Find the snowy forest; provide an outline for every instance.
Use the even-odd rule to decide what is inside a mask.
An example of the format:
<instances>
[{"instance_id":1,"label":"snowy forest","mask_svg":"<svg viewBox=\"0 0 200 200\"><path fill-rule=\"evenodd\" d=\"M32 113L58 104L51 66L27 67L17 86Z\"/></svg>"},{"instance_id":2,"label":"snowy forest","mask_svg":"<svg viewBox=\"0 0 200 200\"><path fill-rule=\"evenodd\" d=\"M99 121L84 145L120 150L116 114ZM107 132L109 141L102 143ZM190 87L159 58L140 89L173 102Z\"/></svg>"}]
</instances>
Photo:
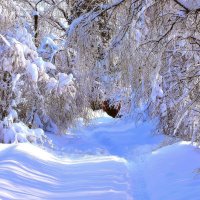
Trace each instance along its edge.
<instances>
[{"instance_id":1,"label":"snowy forest","mask_svg":"<svg viewBox=\"0 0 200 200\"><path fill-rule=\"evenodd\" d=\"M200 0L0 0L0 184L0 199L33 199L108 200L196 200L200 199L199 195L200 177L200 66Z\"/></svg>"}]
</instances>

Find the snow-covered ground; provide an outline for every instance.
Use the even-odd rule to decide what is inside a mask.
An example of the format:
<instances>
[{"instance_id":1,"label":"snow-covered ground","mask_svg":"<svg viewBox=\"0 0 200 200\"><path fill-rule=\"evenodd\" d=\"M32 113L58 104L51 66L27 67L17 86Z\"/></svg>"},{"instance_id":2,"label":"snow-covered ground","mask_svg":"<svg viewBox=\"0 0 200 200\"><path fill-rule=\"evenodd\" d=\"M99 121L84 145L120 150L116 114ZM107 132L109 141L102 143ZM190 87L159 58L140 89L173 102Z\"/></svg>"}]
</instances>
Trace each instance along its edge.
<instances>
[{"instance_id":1,"label":"snow-covered ground","mask_svg":"<svg viewBox=\"0 0 200 200\"><path fill-rule=\"evenodd\" d=\"M129 176L125 160L112 156L99 156L85 157L71 160L66 157L62 158L57 158L53 155L37 147L27 144L20 144L18 145L1 145L1 151L0 155L1 159L0 164L0 199L16 199L23 200L43 199L58 199L62 200L66 199L75 200L86 200L119 199L119 200L132 199L130 196Z\"/></svg>"},{"instance_id":2,"label":"snow-covered ground","mask_svg":"<svg viewBox=\"0 0 200 200\"><path fill-rule=\"evenodd\" d=\"M171 145L165 147L152 152L148 157L145 166L144 175L146 184L146 188L148 193L149 199L154 200L200 200L200 149L193 146L187 142L178 142L178 143Z\"/></svg>"},{"instance_id":3,"label":"snow-covered ground","mask_svg":"<svg viewBox=\"0 0 200 200\"><path fill-rule=\"evenodd\" d=\"M194 200L198 200L200 195L200 149L186 142L171 143L165 136L153 135L151 132L154 126L154 122L143 123L136 126L131 120L114 120L107 116L95 118L92 124L85 127L81 125L64 136L60 136L50 134L47 136L53 140L53 148L40 148L27 143L25 144L0 145L0 199L45 199L108 200Z\"/></svg>"}]
</instances>

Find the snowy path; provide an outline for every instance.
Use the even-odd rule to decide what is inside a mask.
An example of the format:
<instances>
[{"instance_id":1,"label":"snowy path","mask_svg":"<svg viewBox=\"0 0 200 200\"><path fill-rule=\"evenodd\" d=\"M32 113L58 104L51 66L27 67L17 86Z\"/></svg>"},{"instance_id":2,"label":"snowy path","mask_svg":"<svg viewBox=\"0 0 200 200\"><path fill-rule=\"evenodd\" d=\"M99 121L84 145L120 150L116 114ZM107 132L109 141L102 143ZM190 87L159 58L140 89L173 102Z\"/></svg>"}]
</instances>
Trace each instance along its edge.
<instances>
[{"instance_id":1,"label":"snowy path","mask_svg":"<svg viewBox=\"0 0 200 200\"><path fill-rule=\"evenodd\" d=\"M146 194L144 174L145 167L144 163L146 159L145 154L150 152L163 140L163 136L152 136L151 131L154 124L147 123L137 126L131 121L120 121L105 117L103 117L95 120L93 125L89 125L88 127L83 127L81 126L77 129L71 131L71 134L65 136L65 139L52 135L51 136L54 142L57 152L60 151L61 156L63 152L69 155L75 153L75 157L80 154L85 155L94 155L108 156L113 155L125 159L127 163L126 164L128 168L128 172L132 178L127 179L129 187L129 193L134 200L149 200L148 195ZM124 199L128 200L128 197L124 196ZM116 198L120 200L120 197ZM110 198L107 197L106 200Z\"/></svg>"},{"instance_id":2,"label":"snowy path","mask_svg":"<svg viewBox=\"0 0 200 200\"><path fill-rule=\"evenodd\" d=\"M153 135L151 133L153 123L145 123L135 126L134 123L128 120L122 121L114 120L107 117L95 119L96 124L85 127L81 125L79 128L73 130L68 134L64 136L48 135L54 140L54 150L50 149L45 150L29 144L0 145L0 199L5 200L9 199L30 200L91 200L199 200L200 192L200 149L187 142L179 142L172 144L166 144L159 147L164 138L163 136Z\"/></svg>"}]
</instances>

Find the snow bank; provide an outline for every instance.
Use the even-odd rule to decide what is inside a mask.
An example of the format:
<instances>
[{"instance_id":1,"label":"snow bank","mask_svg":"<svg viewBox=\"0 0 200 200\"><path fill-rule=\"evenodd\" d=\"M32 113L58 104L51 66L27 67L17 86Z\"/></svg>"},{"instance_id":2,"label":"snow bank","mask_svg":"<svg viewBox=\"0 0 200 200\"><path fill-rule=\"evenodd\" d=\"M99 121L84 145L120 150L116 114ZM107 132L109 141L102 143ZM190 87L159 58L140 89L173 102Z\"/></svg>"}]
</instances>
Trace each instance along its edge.
<instances>
[{"instance_id":1,"label":"snow bank","mask_svg":"<svg viewBox=\"0 0 200 200\"><path fill-rule=\"evenodd\" d=\"M146 187L148 194L150 200L190 200L198 200L200 195L199 185L200 185L200 153L200 149L193 146L187 142L180 142L175 144L167 146L152 152L152 153L148 158L146 162L146 166L145 173L144 178L145 176Z\"/></svg>"}]
</instances>

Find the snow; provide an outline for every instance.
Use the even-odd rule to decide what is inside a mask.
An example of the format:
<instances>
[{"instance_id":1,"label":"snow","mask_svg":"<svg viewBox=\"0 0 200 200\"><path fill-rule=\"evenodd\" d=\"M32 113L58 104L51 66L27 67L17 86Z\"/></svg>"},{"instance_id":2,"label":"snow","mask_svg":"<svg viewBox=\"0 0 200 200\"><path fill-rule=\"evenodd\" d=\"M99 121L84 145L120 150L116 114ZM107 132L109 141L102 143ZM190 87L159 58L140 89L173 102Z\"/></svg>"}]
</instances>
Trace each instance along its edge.
<instances>
[{"instance_id":1,"label":"snow","mask_svg":"<svg viewBox=\"0 0 200 200\"><path fill-rule=\"evenodd\" d=\"M10 44L4 36L0 34L0 37L3 42L8 46L10 47L11 45Z\"/></svg>"},{"instance_id":2,"label":"snow","mask_svg":"<svg viewBox=\"0 0 200 200\"><path fill-rule=\"evenodd\" d=\"M59 46L55 43L54 39L56 39L51 35L43 38L41 43L38 49L38 51L39 53L44 55L47 56L48 59L52 62L54 56L57 52L59 50Z\"/></svg>"},{"instance_id":3,"label":"snow","mask_svg":"<svg viewBox=\"0 0 200 200\"><path fill-rule=\"evenodd\" d=\"M18 143L18 142L22 143L26 142L37 143L43 143L46 137L43 130L38 128L36 129L29 129L23 122L13 123L13 119L17 117L16 114L17 114L13 109L8 116L3 120L5 121L0 124L0 141L7 144L12 143Z\"/></svg>"},{"instance_id":4,"label":"snow","mask_svg":"<svg viewBox=\"0 0 200 200\"><path fill-rule=\"evenodd\" d=\"M39 73L43 74L45 72L46 68L45 67L45 63L41 57L39 57L35 59L34 62L37 66L38 68Z\"/></svg>"},{"instance_id":5,"label":"snow","mask_svg":"<svg viewBox=\"0 0 200 200\"><path fill-rule=\"evenodd\" d=\"M49 78L47 86L46 85L47 90L51 92L53 90L57 89L61 92L59 93L65 92L65 90L66 88L71 86L73 89L74 79L72 74L70 74L68 75L64 73L59 73L58 76L58 80L57 80L54 78L53 77ZM75 91L75 88L74 89Z\"/></svg>"},{"instance_id":6,"label":"snow","mask_svg":"<svg viewBox=\"0 0 200 200\"><path fill-rule=\"evenodd\" d=\"M199 147L183 141L176 142L171 138L162 135L152 134L152 130L156 125L156 121L142 122L136 125L131 118L127 118L120 120L114 119L101 112L90 113L94 118L91 124L84 126L81 119L76 128L70 129L65 135L47 134L48 138L53 140L52 147L46 144L42 148L28 143L10 144L12 145L1 144L0 147L0 199L61 199L94 200L98 199L129 200L189 200L187 199L198 200L200 193L199 187L200 181L200 169L199 165L200 161L200 151ZM40 130L35 130L35 134L43 135Z\"/></svg>"},{"instance_id":7,"label":"snow","mask_svg":"<svg viewBox=\"0 0 200 200\"><path fill-rule=\"evenodd\" d=\"M39 16L39 12L34 10L32 13L32 16Z\"/></svg>"},{"instance_id":8,"label":"snow","mask_svg":"<svg viewBox=\"0 0 200 200\"><path fill-rule=\"evenodd\" d=\"M110 118L101 117L95 120L98 125L91 125L85 130L80 127L79 131L79 135L68 135L68 140L59 141L59 145L63 143L63 150L69 153L76 152L77 154L81 152L84 154L102 154L107 155L111 154L126 158L131 175L131 192L133 199L140 200L158 200L162 199L171 200L177 200L198 199L199 194L198 187L198 183L200 180L194 172L197 171L199 160L199 150L191 145L190 143L183 143L185 142L178 143L164 147L159 147L161 142L164 139L163 136L155 135L150 134L154 123L143 123L137 126L129 120L125 122L115 122ZM190 180L191 182L191 186L187 181L183 181L185 185L178 184L179 188L176 188L177 177L181 183L181 180ZM172 174L175 182L174 185L171 185L170 177L170 173ZM193 191L193 185L196 193L192 196L190 191ZM73 143L77 143L75 150ZM168 166L173 163L171 168ZM168 151L164 154L166 148ZM181 192L186 190L186 193ZM63 142L68 141L68 143Z\"/></svg>"},{"instance_id":9,"label":"snow","mask_svg":"<svg viewBox=\"0 0 200 200\"><path fill-rule=\"evenodd\" d=\"M56 50L59 48L57 46L51 37L45 37L42 41L40 47L39 46L39 51L43 51L44 50L46 45L49 45L52 49Z\"/></svg>"},{"instance_id":10,"label":"snow","mask_svg":"<svg viewBox=\"0 0 200 200\"><path fill-rule=\"evenodd\" d=\"M32 63L28 65L27 68L27 73L31 79L32 81L36 83L38 79L38 69L36 64Z\"/></svg>"},{"instance_id":11,"label":"snow","mask_svg":"<svg viewBox=\"0 0 200 200\"><path fill-rule=\"evenodd\" d=\"M200 1L198 0L178 0L178 2L179 2L183 5L190 10L195 10L200 8Z\"/></svg>"},{"instance_id":12,"label":"snow","mask_svg":"<svg viewBox=\"0 0 200 200\"><path fill-rule=\"evenodd\" d=\"M84 15L81 15L81 16L73 20L73 21L69 27L67 31L67 33L68 37L73 36L71 35L75 32L74 31L76 28L81 22L84 18Z\"/></svg>"},{"instance_id":13,"label":"snow","mask_svg":"<svg viewBox=\"0 0 200 200\"><path fill-rule=\"evenodd\" d=\"M45 62L45 68L48 69L54 69L55 71L56 68L54 64L53 66L53 64L49 62Z\"/></svg>"},{"instance_id":14,"label":"snow","mask_svg":"<svg viewBox=\"0 0 200 200\"><path fill-rule=\"evenodd\" d=\"M47 87L47 88L49 91L53 90L57 88L58 82L55 78L51 77L48 82Z\"/></svg>"},{"instance_id":15,"label":"snow","mask_svg":"<svg viewBox=\"0 0 200 200\"><path fill-rule=\"evenodd\" d=\"M9 113L8 117L12 119L12 122L14 119L18 119L18 115L16 110L12 109L11 109Z\"/></svg>"},{"instance_id":16,"label":"snow","mask_svg":"<svg viewBox=\"0 0 200 200\"><path fill-rule=\"evenodd\" d=\"M60 88L67 86L71 84L73 84L73 75L71 74L68 75L64 73L59 73L58 77L59 75L59 87L62 87Z\"/></svg>"},{"instance_id":17,"label":"snow","mask_svg":"<svg viewBox=\"0 0 200 200\"><path fill-rule=\"evenodd\" d=\"M22 27L17 27L15 31L12 31L8 32L8 35L13 42L14 43L19 43L24 44L24 52L27 54L31 53L30 52L30 50L36 51L36 49L33 39L32 35L29 33L28 32L26 28Z\"/></svg>"},{"instance_id":18,"label":"snow","mask_svg":"<svg viewBox=\"0 0 200 200\"><path fill-rule=\"evenodd\" d=\"M17 83L19 80L21 76L19 75L21 74L16 74L13 78L13 87L12 85L13 89L14 91L16 88Z\"/></svg>"},{"instance_id":19,"label":"snow","mask_svg":"<svg viewBox=\"0 0 200 200\"><path fill-rule=\"evenodd\" d=\"M168 199L175 200L185 200L189 199L194 200L198 200L200 192L199 188L200 182L199 166L200 160L200 149L191 145L191 143L187 142L180 142L175 144L167 146L163 148L153 151L146 162L145 177L147 188L148 193L150 198L148 199L157 200L170 200Z\"/></svg>"},{"instance_id":20,"label":"snow","mask_svg":"<svg viewBox=\"0 0 200 200\"><path fill-rule=\"evenodd\" d=\"M126 164L125 160L113 156L87 157L81 159L68 159L58 158L49 153L48 152L30 144L20 144L16 145L1 145L0 148L0 172L0 198L7 199L46 199L50 200L63 199L79 200L84 199L99 200L109 198L115 200L125 200L132 199L129 195L128 191L129 189Z\"/></svg>"},{"instance_id":21,"label":"snow","mask_svg":"<svg viewBox=\"0 0 200 200\"><path fill-rule=\"evenodd\" d=\"M159 74L155 74L157 75L152 79L152 89L151 98L154 103L155 103L155 102L158 96L159 97L163 97L162 82L162 76L159 75Z\"/></svg>"}]
</instances>

